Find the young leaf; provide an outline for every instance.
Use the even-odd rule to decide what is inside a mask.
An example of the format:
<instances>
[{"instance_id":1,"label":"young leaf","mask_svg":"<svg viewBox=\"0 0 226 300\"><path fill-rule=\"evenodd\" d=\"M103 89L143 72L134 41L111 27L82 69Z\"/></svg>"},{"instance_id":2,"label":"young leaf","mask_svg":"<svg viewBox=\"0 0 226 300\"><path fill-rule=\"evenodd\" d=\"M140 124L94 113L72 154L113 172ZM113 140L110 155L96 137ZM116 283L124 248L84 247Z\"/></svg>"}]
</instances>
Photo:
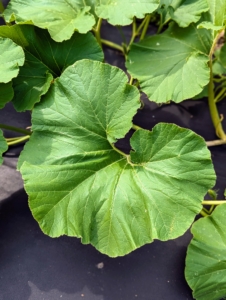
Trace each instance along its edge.
<instances>
[{"instance_id":1,"label":"young leaf","mask_svg":"<svg viewBox=\"0 0 226 300\"><path fill-rule=\"evenodd\" d=\"M35 0L37 1L29 0L11 0L8 5L4 12L5 21L10 22L14 21L17 23L32 23L37 26L44 29L48 29L51 36L55 41L59 42L70 39L75 30L81 33L87 33L95 24L95 19L93 15L89 13L90 8L89 3L91 1L84 0L80 0L76 1L72 0Z\"/></svg>"},{"instance_id":2,"label":"young leaf","mask_svg":"<svg viewBox=\"0 0 226 300\"><path fill-rule=\"evenodd\" d=\"M206 217L196 221L191 230L193 235L193 239L188 247L186 262L185 275L188 283L193 290L193 295L196 300L215 300L220 299L226 296L226 222L225 216L226 212L226 204L222 204L215 209L211 216Z\"/></svg>"},{"instance_id":3,"label":"young leaf","mask_svg":"<svg viewBox=\"0 0 226 300\"><path fill-rule=\"evenodd\" d=\"M106 1L96 0L96 13L100 18L107 19L110 24L115 25L121 25L123 26L131 24L134 16L141 19L145 17L145 13L146 14L152 13L155 9L156 10L159 4L159 0L148 0L150 1L144 0L117 0L119 1L112 0Z\"/></svg>"},{"instance_id":4,"label":"young leaf","mask_svg":"<svg viewBox=\"0 0 226 300\"><path fill-rule=\"evenodd\" d=\"M15 93L13 103L17 111L32 109L35 103L39 102L42 95L44 95L48 90L53 79L59 76L63 72L65 68L79 60L84 58L103 61L103 53L99 45L91 33L84 35L78 33L74 33L70 40L59 43L53 41L46 30L40 29L31 25L15 25L13 26L0 26L0 36L7 36L24 49L25 53L25 64L21 69L18 77L13 81L13 85Z\"/></svg>"},{"instance_id":5,"label":"young leaf","mask_svg":"<svg viewBox=\"0 0 226 300\"><path fill-rule=\"evenodd\" d=\"M4 138L2 131L0 129L0 165L2 164L3 160L2 155L8 148L7 144Z\"/></svg>"},{"instance_id":6,"label":"young leaf","mask_svg":"<svg viewBox=\"0 0 226 300\"><path fill-rule=\"evenodd\" d=\"M194 24L182 29L175 24L162 34L150 37L137 44L133 44L126 64L128 70L131 75L139 80L142 91L146 93L149 99L158 103L163 103L172 100L176 102L191 98L200 93L209 81L210 72L208 67L209 53L212 43L211 35L209 31L205 29L197 29Z\"/></svg>"},{"instance_id":7,"label":"young leaf","mask_svg":"<svg viewBox=\"0 0 226 300\"><path fill-rule=\"evenodd\" d=\"M19 71L19 66L22 66L24 63L24 53L22 48L14 43L13 41L8 38L0 38L0 83L7 83L11 81L11 79L17 76Z\"/></svg>"},{"instance_id":8,"label":"young leaf","mask_svg":"<svg viewBox=\"0 0 226 300\"><path fill-rule=\"evenodd\" d=\"M209 153L202 138L190 131L170 124L158 124L152 131L138 130L131 139L132 155L126 155L114 148L113 144L117 139L122 138L131 127L131 121L139 106L139 94L136 88L126 84L128 78L122 71L109 65L85 60L67 68L60 78L55 81L48 93L44 96L45 100L35 106L33 113L32 124L33 133L20 158L19 165L25 184L25 188L29 196L30 207L35 218L44 232L53 237L65 235L81 237L83 243L91 243L100 251L113 257L126 254L139 247L156 239L165 240L177 237L185 232L201 208L201 202L206 191L214 185L215 176Z\"/></svg>"},{"instance_id":9,"label":"young leaf","mask_svg":"<svg viewBox=\"0 0 226 300\"><path fill-rule=\"evenodd\" d=\"M207 11L209 8L208 3L207 5L207 0L173 0L175 1L169 0L160 0L160 7L158 11L162 16L162 22L163 24L167 23L170 19L172 19L177 22L180 27L186 27L188 26L192 23L194 23L198 22L200 18L202 13Z\"/></svg>"}]
</instances>

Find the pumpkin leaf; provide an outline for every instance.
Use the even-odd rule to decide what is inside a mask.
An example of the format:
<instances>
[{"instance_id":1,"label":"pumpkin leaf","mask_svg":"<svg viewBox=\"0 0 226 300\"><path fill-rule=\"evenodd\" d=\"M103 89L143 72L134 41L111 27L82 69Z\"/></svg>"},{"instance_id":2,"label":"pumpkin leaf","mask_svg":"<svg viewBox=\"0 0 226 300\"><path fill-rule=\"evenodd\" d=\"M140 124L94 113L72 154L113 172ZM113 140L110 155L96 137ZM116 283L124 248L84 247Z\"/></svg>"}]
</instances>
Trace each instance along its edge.
<instances>
[{"instance_id":1,"label":"pumpkin leaf","mask_svg":"<svg viewBox=\"0 0 226 300\"><path fill-rule=\"evenodd\" d=\"M53 237L64 235L81 237L83 244L91 243L101 252L113 257L124 255L139 247L156 239L165 240L177 237L185 232L192 222L195 216L201 209L201 202L208 189L214 185L215 176L209 152L203 139L191 131L171 124L159 124L150 132L142 129L135 132L131 139L131 154L127 155L116 149L114 143L125 135L132 126L132 119L140 105L138 89L127 84L127 76L120 69L98 62L82 60L67 68L60 78L56 79L42 102L38 103L33 110L32 125L33 134L22 152L18 166L21 172L29 198L29 205L35 218L44 232Z\"/></svg>"},{"instance_id":2,"label":"pumpkin leaf","mask_svg":"<svg viewBox=\"0 0 226 300\"><path fill-rule=\"evenodd\" d=\"M12 26L0 26L0 36L4 37L8 36L17 44L23 48L25 53L25 63L23 67L21 67L19 75L13 82L13 86L15 93L13 100L13 103L17 111L29 110L33 108L34 104L40 101L41 96L47 92L53 79L58 77L68 66L74 63L78 60L86 58L96 60L103 60L103 53L99 45L91 33L85 35L77 33L74 33L70 40L59 43L53 41L47 31L30 25L16 25Z\"/></svg>"},{"instance_id":3,"label":"pumpkin leaf","mask_svg":"<svg viewBox=\"0 0 226 300\"><path fill-rule=\"evenodd\" d=\"M192 289L194 298L198 300L217 300L226 297L226 222L225 218L226 208L226 204L222 204L215 209L211 216L206 217L196 221L192 227L191 231L193 235L193 239L188 247L186 262L185 275L188 283Z\"/></svg>"},{"instance_id":4,"label":"pumpkin leaf","mask_svg":"<svg viewBox=\"0 0 226 300\"><path fill-rule=\"evenodd\" d=\"M37 1L29 0L11 0L6 8L3 13L6 21L9 22L15 21L17 24L22 23L32 23L38 27L48 30L51 36L55 41L59 42L70 39L75 31L82 33L87 33L95 24L95 19L93 15L89 12L91 8L89 5L90 1L84 0L80 0L76 1L72 0L47 0L35 0Z\"/></svg>"},{"instance_id":5,"label":"pumpkin leaf","mask_svg":"<svg viewBox=\"0 0 226 300\"><path fill-rule=\"evenodd\" d=\"M0 83L0 88L1 92L0 97L0 109L2 109L5 105L7 103L13 99L14 93L12 86L12 82L7 82L9 83Z\"/></svg>"},{"instance_id":6,"label":"pumpkin leaf","mask_svg":"<svg viewBox=\"0 0 226 300\"><path fill-rule=\"evenodd\" d=\"M127 68L130 74L135 78L139 80L142 91L147 94L150 100L159 103L163 103L172 100L177 103L191 98L200 93L209 81L210 71L208 65L208 56L212 43L211 35L209 31L205 29L197 29L194 24L186 28L180 28L175 24L162 34L149 37L137 44L133 44L126 63Z\"/></svg>"}]
</instances>

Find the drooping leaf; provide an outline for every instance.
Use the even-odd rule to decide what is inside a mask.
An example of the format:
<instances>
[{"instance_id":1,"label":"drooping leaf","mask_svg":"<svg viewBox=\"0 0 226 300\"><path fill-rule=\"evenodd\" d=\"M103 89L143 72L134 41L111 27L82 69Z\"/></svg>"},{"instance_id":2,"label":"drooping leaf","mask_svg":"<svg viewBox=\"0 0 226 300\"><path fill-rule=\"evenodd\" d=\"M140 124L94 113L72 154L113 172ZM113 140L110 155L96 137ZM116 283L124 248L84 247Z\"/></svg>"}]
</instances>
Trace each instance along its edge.
<instances>
[{"instance_id":1,"label":"drooping leaf","mask_svg":"<svg viewBox=\"0 0 226 300\"><path fill-rule=\"evenodd\" d=\"M158 11L162 16L162 23L165 24L171 19L177 22L180 27L186 27L190 25L191 23L195 23L199 21L200 18L202 13L207 11L209 8L207 1L208 0L160 0L160 7Z\"/></svg>"},{"instance_id":2,"label":"drooping leaf","mask_svg":"<svg viewBox=\"0 0 226 300\"><path fill-rule=\"evenodd\" d=\"M0 36L8 36L25 50L25 64L21 69L18 77L13 82L15 94L13 101L15 108L19 111L27 110L33 108L34 104L40 101L41 96L47 92L53 79L57 77L70 65L81 59L103 60L103 53L99 45L91 33L85 35L77 33L74 33L70 40L59 43L53 41L46 30L40 29L31 25L16 25L12 26L0 26Z\"/></svg>"},{"instance_id":3,"label":"drooping leaf","mask_svg":"<svg viewBox=\"0 0 226 300\"><path fill-rule=\"evenodd\" d=\"M6 151L8 147L3 135L2 131L0 129L0 165L1 165L3 161L2 154Z\"/></svg>"},{"instance_id":4,"label":"drooping leaf","mask_svg":"<svg viewBox=\"0 0 226 300\"><path fill-rule=\"evenodd\" d=\"M104 0L96 0L96 13L100 18L107 19L110 24L115 25L121 25L123 26L131 24L134 16L141 19L145 17L145 14L149 14L156 10L159 4L159 0L148 0L150 1L144 0L117 0L119 1L111 0L108 1Z\"/></svg>"},{"instance_id":5,"label":"drooping leaf","mask_svg":"<svg viewBox=\"0 0 226 300\"><path fill-rule=\"evenodd\" d=\"M19 66L22 66L24 63L24 53L22 48L14 43L13 41L8 38L0 38L0 83L7 83L11 81L11 79L17 76L19 71Z\"/></svg>"},{"instance_id":6,"label":"drooping leaf","mask_svg":"<svg viewBox=\"0 0 226 300\"><path fill-rule=\"evenodd\" d=\"M25 188L29 196L30 207L35 218L44 232L53 237L65 235L81 237L83 243L91 243L100 251L113 257L126 254L139 247L156 239L167 240L183 234L201 208L201 202L206 191L214 185L215 175L208 150L203 139L189 130L168 124L158 124L152 131L138 130L131 139L132 155L124 155L116 150L111 143L124 136L131 127L132 118L139 106L139 94L136 88L126 84L128 79L121 70L103 63L88 61L81 61L67 68L60 78L55 81L48 93L44 96L45 100L35 106L33 113L32 126L33 133L20 158L19 165L25 184Z\"/></svg>"},{"instance_id":7,"label":"drooping leaf","mask_svg":"<svg viewBox=\"0 0 226 300\"><path fill-rule=\"evenodd\" d=\"M208 67L209 53L212 43L211 35L207 29L197 29L195 25L191 25L186 28L180 28L175 24L162 34L149 37L137 44L133 44L126 64L128 70L131 75L139 80L142 91L146 93L150 100L160 103L166 102L172 100L176 102L191 98L200 93L209 81L209 76L210 72Z\"/></svg>"},{"instance_id":8,"label":"drooping leaf","mask_svg":"<svg viewBox=\"0 0 226 300\"><path fill-rule=\"evenodd\" d=\"M33 22L33 24L39 27L44 29L48 29L51 36L54 40L59 42L70 39L75 30L81 33L87 33L95 24L95 19L93 15L89 13L91 8L89 5L90 1L84 0L35 0L37 1L29 0L11 0L8 5L4 12L4 16L7 22L15 21L16 23L20 23Z\"/></svg>"},{"instance_id":9,"label":"drooping leaf","mask_svg":"<svg viewBox=\"0 0 226 300\"><path fill-rule=\"evenodd\" d=\"M192 228L193 239L188 247L186 262L185 275L188 283L192 289L194 298L198 300L218 300L226 296L226 221L225 217L226 213L226 204L222 204L214 210L211 216L206 217L196 221Z\"/></svg>"},{"instance_id":10,"label":"drooping leaf","mask_svg":"<svg viewBox=\"0 0 226 300\"><path fill-rule=\"evenodd\" d=\"M14 92L12 86L12 82L7 82L9 83L0 83L0 109L2 109L5 105L7 103L13 99Z\"/></svg>"}]
</instances>

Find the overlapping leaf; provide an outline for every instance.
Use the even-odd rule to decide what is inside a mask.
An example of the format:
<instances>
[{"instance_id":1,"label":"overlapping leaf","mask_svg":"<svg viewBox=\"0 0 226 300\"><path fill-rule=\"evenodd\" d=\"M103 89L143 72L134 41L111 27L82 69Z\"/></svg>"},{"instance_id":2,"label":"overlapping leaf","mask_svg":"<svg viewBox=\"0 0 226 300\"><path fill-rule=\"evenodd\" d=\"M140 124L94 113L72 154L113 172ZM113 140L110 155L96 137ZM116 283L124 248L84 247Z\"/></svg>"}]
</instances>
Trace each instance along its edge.
<instances>
[{"instance_id":1,"label":"overlapping leaf","mask_svg":"<svg viewBox=\"0 0 226 300\"><path fill-rule=\"evenodd\" d=\"M170 124L158 124L152 131L138 130L131 139L132 153L127 156L117 151L111 143L124 136L131 127L132 118L140 105L138 89L126 84L128 78L121 70L102 63L83 60L67 68L60 78L56 80L42 102L34 107L32 125L33 133L20 158L19 165L25 184L25 188L29 196L30 207L34 216L45 233L55 237L65 234L71 236L81 237L83 243L91 243L100 251L114 257L125 254L155 239L166 240L179 236L189 227L195 216L201 209L201 202L207 189L213 186L215 177L209 153L202 138L190 131Z\"/></svg>"},{"instance_id":2,"label":"overlapping leaf","mask_svg":"<svg viewBox=\"0 0 226 300\"><path fill-rule=\"evenodd\" d=\"M23 65L24 63L24 53L21 47L17 45L11 40L8 38L0 38L0 91L1 89L0 98L0 108L4 107L5 104L10 101L13 97L13 92L11 80L18 75L19 69L19 67Z\"/></svg>"},{"instance_id":3,"label":"overlapping leaf","mask_svg":"<svg viewBox=\"0 0 226 300\"><path fill-rule=\"evenodd\" d=\"M76 29L78 31L81 33L85 33L92 29L95 24L95 19L93 15L89 13L90 8L89 3L91 1L75 0L35 0L37 1L29 0L11 0L8 5L4 12L4 14L6 21L16 21L16 23L32 22L37 26L44 29L48 29L51 36L54 40L59 42L70 39Z\"/></svg>"},{"instance_id":4,"label":"overlapping leaf","mask_svg":"<svg viewBox=\"0 0 226 300\"><path fill-rule=\"evenodd\" d=\"M226 222L225 216L226 212L226 204L223 204L216 208L212 215L199 220L193 225L192 230L193 238L188 248L185 273L188 283L193 290L193 295L196 300L218 300L226 296Z\"/></svg>"},{"instance_id":5,"label":"overlapping leaf","mask_svg":"<svg viewBox=\"0 0 226 300\"><path fill-rule=\"evenodd\" d=\"M111 0L108 1L104 0L96 0L96 13L100 18L107 19L111 24L116 25L122 25L122 26L131 24L134 16L138 18L144 18L145 14L151 13L156 10L159 4L159 0L148 0L150 1L144 0L117 0L119 1Z\"/></svg>"},{"instance_id":6,"label":"overlapping leaf","mask_svg":"<svg viewBox=\"0 0 226 300\"><path fill-rule=\"evenodd\" d=\"M186 28L180 28L175 24L162 34L156 36L152 36L144 40L137 44L133 44L126 65L129 72L135 78L139 80L142 90L146 93L150 100L160 103L166 102L170 100L177 102L181 102L182 100L191 98L200 93L209 81L209 76L210 72L208 67L209 53L212 43L211 33L205 29L197 29L195 25L191 25Z\"/></svg>"},{"instance_id":7,"label":"overlapping leaf","mask_svg":"<svg viewBox=\"0 0 226 300\"><path fill-rule=\"evenodd\" d=\"M180 27L186 27L190 25L192 23L197 23L200 18L202 13L207 11L209 8L207 1L208 0L177 0L171 1L173 0L160 0L160 7L158 11L162 16L162 24L166 24L168 21L172 19L177 22Z\"/></svg>"},{"instance_id":8,"label":"overlapping leaf","mask_svg":"<svg viewBox=\"0 0 226 300\"><path fill-rule=\"evenodd\" d=\"M222 30L225 26L226 14L226 0L207 0L208 4L210 8L208 12L205 15L203 19L205 20L200 24L199 25L200 28L205 28L211 30L214 37L216 35L218 31Z\"/></svg>"},{"instance_id":9,"label":"overlapping leaf","mask_svg":"<svg viewBox=\"0 0 226 300\"><path fill-rule=\"evenodd\" d=\"M1 165L3 161L2 154L6 151L8 147L7 148L7 144L3 136L3 134L1 130L0 131L0 165Z\"/></svg>"},{"instance_id":10,"label":"overlapping leaf","mask_svg":"<svg viewBox=\"0 0 226 300\"><path fill-rule=\"evenodd\" d=\"M100 47L91 33L84 35L75 32L70 40L60 43L53 41L46 30L40 29L30 25L16 25L12 26L0 26L0 36L9 37L24 49L25 53L25 64L21 69L18 77L13 82L15 94L13 101L15 108L19 111L33 108L34 104L40 101L41 96L47 92L53 79L59 76L64 69L78 60L83 59L103 60L103 54Z\"/></svg>"},{"instance_id":11,"label":"overlapping leaf","mask_svg":"<svg viewBox=\"0 0 226 300\"><path fill-rule=\"evenodd\" d=\"M111 0L108 1L104 0L56 0L35 0L11 0L4 13L5 19L8 21L16 21L16 23L33 22L33 24L43 29L47 29L54 40L60 42L69 39L75 30L81 33L85 33L92 29L96 22L95 19L96 16L106 19L113 25L127 25L132 23L133 17L143 18L146 14L151 13L159 6L159 0L117 0L119 1Z\"/></svg>"}]
</instances>

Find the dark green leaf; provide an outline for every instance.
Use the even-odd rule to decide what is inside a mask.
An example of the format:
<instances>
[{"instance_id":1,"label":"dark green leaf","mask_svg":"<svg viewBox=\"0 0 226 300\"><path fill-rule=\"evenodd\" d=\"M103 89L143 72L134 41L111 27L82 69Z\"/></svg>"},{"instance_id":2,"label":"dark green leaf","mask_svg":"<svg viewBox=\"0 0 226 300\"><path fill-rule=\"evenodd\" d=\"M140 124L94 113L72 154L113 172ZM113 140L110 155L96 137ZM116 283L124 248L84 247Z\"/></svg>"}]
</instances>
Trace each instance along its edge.
<instances>
[{"instance_id":1,"label":"dark green leaf","mask_svg":"<svg viewBox=\"0 0 226 300\"><path fill-rule=\"evenodd\" d=\"M113 257L126 254L139 247L156 239L164 240L171 239L183 234L193 221L194 217L201 209L201 202L205 193L214 185L215 175L208 150L203 139L189 130L168 124L158 124L152 131L138 130L131 139L132 155L126 155L116 150L112 143L126 134L131 127L133 117L140 105L138 89L126 84L128 78L121 70L102 63L83 60L66 69L59 79L55 81L48 93L44 96L45 100L35 106L33 113L32 126L33 133L20 158L19 165L25 184L25 188L29 196L30 207L35 218L44 232L53 237L65 235L81 237L83 243L91 243L100 251Z\"/></svg>"},{"instance_id":2,"label":"dark green leaf","mask_svg":"<svg viewBox=\"0 0 226 300\"><path fill-rule=\"evenodd\" d=\"M21 69L18 77L13 82L15 94L13 101L15 108L19 111L33 108L34 104L40 101L41 96L47 92L53 79L57 77L70 65L81 59L103 60L103 53L100 47L91 33L84 35L75 32L70 40L60 43L53 41L46 30L40 29L30 25L16 25L12 26L0 26L0 36L6 36L10 38L24 49L25 53L25 64Z\"/></svg>"},{"instance_id":3,"label":"dark green leaf","mask_svg":"<svg viewBox=\"0 0 226 300\"><path fill-rule=\"evenodd\" d=\"M14 92L12 86L12 82L7 82L9 83L0 83L0 109L4 107L6 103L12 100L14 95Z\"/></svg>"},{"instance_id":4,"label":"dark green leaf","mask_svg":"<svg viewBox=\"0 0 226 300\"><path fill-rule=\"evenodd\" d=\"M193 238L188 248L185 273L188 283L193 290L193 295L196 300L218 300L226 296L226 217L225 219L226 211L226 204L222 204L214 210L211 216L206 217L196 221L192 228Z\"/></svg>"},{"instance_id":5,"label":"dark green leaf","mask_svg":"<svg viewBox=\"0 0 226 300\"><path fill-rule=\"evenodd\" d=\"M6 151L8 147L3 135L2 131L0 129L0 165L1 165L3 161L2 154Z\"/></svg>"}]
</instances>

